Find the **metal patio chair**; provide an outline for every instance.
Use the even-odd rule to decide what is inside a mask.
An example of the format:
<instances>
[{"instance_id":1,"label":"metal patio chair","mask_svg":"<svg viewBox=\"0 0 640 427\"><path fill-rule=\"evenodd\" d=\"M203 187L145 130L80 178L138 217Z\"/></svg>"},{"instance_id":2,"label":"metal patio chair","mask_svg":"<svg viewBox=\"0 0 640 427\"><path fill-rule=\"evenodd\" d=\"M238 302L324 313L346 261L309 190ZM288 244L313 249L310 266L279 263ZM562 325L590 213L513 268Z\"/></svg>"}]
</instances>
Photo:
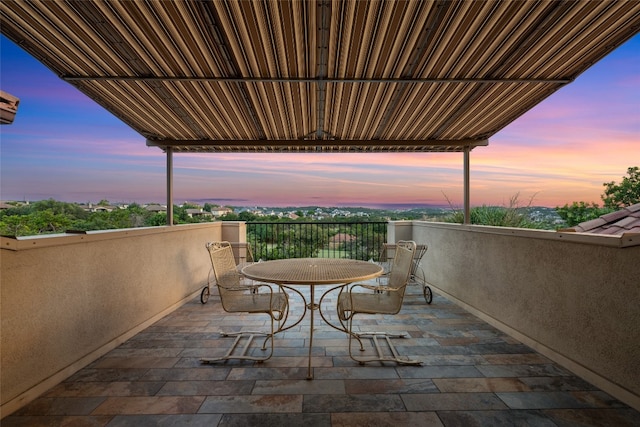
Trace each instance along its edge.
<instances>
[{"instance_id":1,"label":"metal patio chair","mask_svg":"<svg viewBox=\"0 0 640 427\"><path fill-rule=\"evenodd\" d=\"M421 285L423 289L423 296L427 304L431 304L433 299L433 292L427 283L423 269L420 266L422 259L428 250L428 246L423 244L417 244L412 263L410 275L408 283ZM384 269L385 273L381 279L384 280L387 275L393 260L393 255L395 254L396 244L389 244L385 243L380 253L379 263ZM403 241L400 241L399 244Z\"/></svg>"},{"instance_id":2,"label":"metal patio chair","mask_svg":"<svg viewBox=\"0 0 640 427\"><path fill-rule=\"evenodd\" d=\"M349 356L361 364L374 361L390 361L410 365L418 365L422 362L400 356L389 338L402 338L407 334L391 334L383 332L357 332L354 328L354 319L356 315L363 314L373 315L377 314L386 315L395 315L401 310L406 288L410 275L416 247L416 243L412 241L402 241L396 245L394 258L388 276L388 281L384 284L373 285L367 284L355 284L344 288L340 291L337 304L338 318L349 336ZM361 338L370 338L377 352L377 356L363 358L353 356L352 351L352 341L354 337L359 342L361 351L365 350ZM378 340L379 336L384 339L392 355L388 356L383 355Z\"/></svg>"},{"instance_id":3,"label":"metal patio chair","mask_svg":"<svg viewBox=\"0 0 640 427\"><path fill-rule=\"evenodd\" d=\"M242 268L255 262L254 259L250 243L245 243L244 254L239 248L238 250L240 254L238 258L238 263L235 268L241 273L241 272ZM202 304L206 304L211 294L211 288L215 282L215 276L213 268L209 272L207 285L201 290L200 300ZM241 274L241 279L245 284L250 285L254 284L252 280L246 278ZM231 246L240 245L239 243L232 243ZM254 288L254 292L257 292L258 288Z\"/></svg>"},{"instance_id":4,"label":"metal patio chair","mask_svg":"<svg viewBox=\"0 0 640 427\"><path fill-rule=\"evenodd\" d=\"M281 330L281 326L286 322L289 307L288 296L280 286L275 287L265 284L243 284L241 275L237 269L231 244L227 242L210 242L205 245L209 253L223 309L230 313L241 313L264 314L268 315L270 319L270 332L259 331L227 332L222 332L222 336L236 336L235 342L224 356L212 359L200 359L204 363L210 363L232 359L243 359L261 362L268 360L273 354L274 344L274 335ZM267 341L271 340L270 352L266 357L260 357L252 356L247 354L253 339L258 336L265 337L261 350L266 350ZM239 354L232 354L243 338L246 340L243 351ZM278 329L275 328L275 322L278 322Z\"/></svg>"}]
</instances>

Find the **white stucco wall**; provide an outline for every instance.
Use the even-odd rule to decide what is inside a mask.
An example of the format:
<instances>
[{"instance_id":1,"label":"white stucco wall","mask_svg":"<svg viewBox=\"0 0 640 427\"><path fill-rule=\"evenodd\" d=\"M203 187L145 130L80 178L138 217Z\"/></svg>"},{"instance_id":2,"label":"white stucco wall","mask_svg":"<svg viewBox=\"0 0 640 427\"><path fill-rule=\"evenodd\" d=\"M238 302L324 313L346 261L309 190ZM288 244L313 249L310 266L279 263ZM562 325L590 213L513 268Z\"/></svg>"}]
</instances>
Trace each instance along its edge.
<instances>
[{"instance_id":1,"label":"white stucco wall","mask_svg":"<svg viewBox=\"0 0 640 427\"><path fill-rule=\"evenodd\" d=\"M195 298L206 284L211 264L204 243L224 237L236 242L241 231L244 241L244 223L216 223L109 231L19 239L2 238L0 254L0 312L1 318L0 341L0 357L2 416L6 416L87 364L96 359L191 298Z\"/></svg>"}]
</instances>

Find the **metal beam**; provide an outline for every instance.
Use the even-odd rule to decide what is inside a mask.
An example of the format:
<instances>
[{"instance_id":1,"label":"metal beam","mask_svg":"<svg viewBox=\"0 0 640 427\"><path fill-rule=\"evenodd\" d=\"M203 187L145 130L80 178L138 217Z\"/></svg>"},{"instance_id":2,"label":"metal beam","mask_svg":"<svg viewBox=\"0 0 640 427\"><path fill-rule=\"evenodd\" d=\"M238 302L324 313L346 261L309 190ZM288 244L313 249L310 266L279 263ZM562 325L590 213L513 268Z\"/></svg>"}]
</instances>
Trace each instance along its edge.
<instances>
[{"instance_id":1,"label":"metal beam","mask_svg":"<svg viewBox=\"0 0 640 427\"><path fill-rule=\"evenodd\" d=\"M164 81L171 82L182 81L205 82L236 83L316 83L320 84L331 83L365 83L410 84L448 84L452 83L469 84L495 84L499 83L514 84L567 84L573 82L572 78L557 78L553 79L539 78L342 78L322 77L300 78L256 77L223 77L201 76L96 76L62 75L62 79L69 82L74 81Z\"/></svg>"},{"instance_id":2,"label":"metal beam","mask_svg":"<svg viewBox=\"0 0 640 427\"><path fill-rule=\"evenodd\" d=\"M146 145L150 147L158 147L162 148L171 147L191 147L195 148L202 147L223 147L227 148L240 147L261 147L267 149L270 147L298 147L302 148L329 147L355 147L357 146L375 148L376 146L391 147L423 147L427 146L450 147L467 147L488 146L488 139L443 140L172 140L168 139L162 140L158 140L146 139Z\"/></svg>"},{"instance_id":3,"label":"metal beam","mask_svg":"<svg viewBox=\"0 0 640 427\"><path fill-rule=\"evenodd\" d=\"M318 56L317 71L317 87L316 91L317 97L317 102L316 113L317 117L316 126L316 139L322 139L325 132L324 127L326 96L326 81L329 39L330 23L331 13L331 4L327 1L322 1L318 3L317 22Z\"/></svg>"}]
</instances>

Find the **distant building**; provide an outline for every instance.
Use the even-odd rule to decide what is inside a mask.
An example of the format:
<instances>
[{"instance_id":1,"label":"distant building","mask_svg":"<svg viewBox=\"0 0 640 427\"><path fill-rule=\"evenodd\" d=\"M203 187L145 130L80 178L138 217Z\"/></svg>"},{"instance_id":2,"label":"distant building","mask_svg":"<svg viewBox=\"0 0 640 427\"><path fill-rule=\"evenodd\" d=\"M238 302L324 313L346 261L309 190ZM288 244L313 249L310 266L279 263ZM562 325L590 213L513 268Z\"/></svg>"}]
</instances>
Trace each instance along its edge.
<instances>
[{"instance_id":1,"label":"distant building","mask_svg":"<svg viewBox=\"0 0 640 427\"><path fill-rule=\"evenodd\" d=\"M219 207L217 208L212 208L210 212L214 217L218 217L233 213L233 210L229 208L225 207Z\"/></svg>"},{"instance_id":2,"label":"distant building","mask_svg":"<svg viewBox=\"0 0 640 427\"><path fill-rule=\"evenodd\" d=\"M329 242L329 245L333 248L339 247L341 244L346 243L350 243L356 240L356 236L345 233L339 233L333 236L332 236Z\"/></svg>"},{"instance_id":3,"label":"distant building","mask_svg":"<svg viewBox=\"0 0 640 427\"><path fill-rule=\"evenodd\" d=\"M161 212L166 212L167 210L166 206L164 206L156 204L151 204L153 205L148 205L144 208L149 211L158 213Z\"/></svg>"},{"instance_id":4,"label":"distant building","mask_svg":"<svg viewBox=\"0 0 640 427\"><path fill-rule=\"evenodd\" d=\"M197 217L213 217L212 213L210 212L205 211L201 208L187 208L186 211L187 215L192 218Z\"/></svg>"},{"instance_id":5,"label":"distant building","mask_svg":"<svg viewBox=\"0 0 640 427\"><path fill-rule=\"evenodd\" d=\"M107 205L95 205L91 203L87 203L89 204L80 204L79 207L88 212L110 212L119 209L117 206Z\"/></svg>"}]
</instances>

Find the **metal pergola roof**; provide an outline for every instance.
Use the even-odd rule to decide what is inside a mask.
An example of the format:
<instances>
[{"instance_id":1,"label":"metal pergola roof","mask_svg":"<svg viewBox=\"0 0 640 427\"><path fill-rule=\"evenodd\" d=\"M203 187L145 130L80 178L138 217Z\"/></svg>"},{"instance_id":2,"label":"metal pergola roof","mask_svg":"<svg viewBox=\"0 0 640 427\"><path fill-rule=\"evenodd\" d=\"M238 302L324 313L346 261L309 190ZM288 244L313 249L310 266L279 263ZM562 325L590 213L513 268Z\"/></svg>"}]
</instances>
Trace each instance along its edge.
<instances>
[{"instance_id":1,"label":"metal pergola roof","mask_svg":"<svg viewBox=\"0 0 640 427\"><path fill-rule=\"evenodd\" d=\"M526 112L639 31L640 2L607 0L549 1L353 1L331 0L287 1L1 1L0 6L0 31L60 76L143 135L150 146L190 152L337 151L460 151L487 144L488 138Z\"/></svg>"},{"instance_id":2,"label":"metal pergola roof","mask_svg":"<svg viewBox=\"0 0 640 427\"><path fill-rule=\"evenodd\" d=\"M566 84L638 32L640 28L640 1L616 0L573 0L357 1L353 0L243 1L202 0L0 1L0 31L60 76L140 133L150 145L168 152L167 169L170 175L172 152L368 152L391 151L465 153L465 205L468 210L468 151L487 144L490 137Z\"/></svg>"}]
</instances>

